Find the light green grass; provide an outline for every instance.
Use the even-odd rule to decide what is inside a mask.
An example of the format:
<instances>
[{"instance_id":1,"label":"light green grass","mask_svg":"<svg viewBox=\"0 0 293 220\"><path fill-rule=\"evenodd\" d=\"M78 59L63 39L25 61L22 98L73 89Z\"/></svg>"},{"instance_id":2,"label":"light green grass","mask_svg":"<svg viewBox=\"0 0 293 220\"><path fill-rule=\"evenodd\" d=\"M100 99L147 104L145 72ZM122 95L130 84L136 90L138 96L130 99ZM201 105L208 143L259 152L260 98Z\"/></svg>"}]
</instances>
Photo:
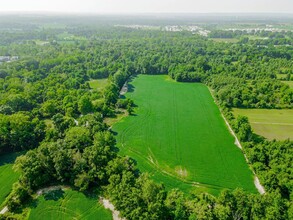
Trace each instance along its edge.
<instances>
[{"instance_id":1,"label":"light green grass","mask_svg":"<svg viewBox=\"0 0 293 220\"><path fill-rule=\"evenodd\" d=\"M192 188L201 191L207 191L215 193L224 188L232 188L241 187L248 191L255 192L256 190L253 183L253 175L245 161L243 154L234 144L234 139L228 130L218 108L215 103L208 89L205 85L196 83L178 83L168 79L167 76L156 76L140 75L130 83L130 91L125 95L133 100L137 106L135 115L123 118L122 120L113 126L113 130L118 133L117 138L118 146L122 155L129 155L137 161L140 170L150 172L155 180L165 183L168 188L177 187L186 192Z\"/></svg>"},{"instance_id":2,"label":"light green grass","mask_svg":"<svg viewBox=\"0 0 293 220\"><path fill-rule=\"evenodd\" d=\"M12 167L15 160L17 156L18 156L22 153L11 153L9 154L8 154L0 156L0 202L0 207L1 209L1 205L10 192L12 188L13 183L15 183L19 177L19 174L13 171Z\"/></svg>"},{"instance_id":3,"label":"light green grass","mask_svg":"<svg viewBox=\"0 0 293 220\"><path fill-rule=\"evenodd\" d=\"M217 42L232 43L237 43L239 40L235 38L211 38L212 41Z\"/></svg>"},{"instance_id":4,"label":"light green grass","mask_svg":"<svg viewBox=\"0 0 293 220\"><path fill-rule=\"evenodd\" d=\"M110 211L103 208L99 202L97 198L88 198L82 193L68 189L64 191L54 191L49 194L40 196L36 202L36 206L30 211L29 220L37 220L39 219L44 220L56 220L87 219L108 220L112 219L112 215Z\"/></svg>"},{"instance_id":5,"label":"light green grass","mask_svg":"<svg viewBox=\"0 0 293 220\"><path fill-rule=\"evenodd\" d=\"M293 89L293 81L281 81L284 83L288 85L289 85L290 88Z\"/></svg>"},{"instance_id":6,"label":"light green grass","mask_svg":"<svg viewBox=\"0 0 293 220\"><path fill-rule=\"evenodd\" d=\"M293 141L293 110L291 109L276 110L272 109L233 109L234 114L235 116L239 115L243 115L248 117L253 130L255 133L263 136L270 140L275 139L280 140L284 140L289 138Z\"/></svg>"},{"instance_id":7,"label":"light green grass","mask_svg":"<svg viewBox=\"0 0 293 220\"><path fill-rule=\"evenodd\" d=\"M101 90L105 88L108 82L108 81L107 77L106 79L102 79L90 80L89 83L91 89L94 89Z\"/></svg>"}]
</instances>

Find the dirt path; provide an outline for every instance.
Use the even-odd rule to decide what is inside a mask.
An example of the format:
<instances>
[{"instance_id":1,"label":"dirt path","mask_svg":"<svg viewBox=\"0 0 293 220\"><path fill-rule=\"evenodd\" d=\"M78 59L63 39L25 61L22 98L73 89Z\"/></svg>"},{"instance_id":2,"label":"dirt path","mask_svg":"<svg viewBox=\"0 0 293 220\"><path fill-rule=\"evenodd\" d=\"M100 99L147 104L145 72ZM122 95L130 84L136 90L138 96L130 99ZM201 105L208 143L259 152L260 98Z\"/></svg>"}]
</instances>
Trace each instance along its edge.
<instances>
[{"instance_id":1,"label":"dirt path","mask_svg":"<svg viewBox=\"0 0 293 220\"><path fill-rule=\"evenodd\" d=\"M126 94L128 90L128 81L126 81L120 91L119 94L122 95Z\"/></svg>"},{"instance_id":2,"label":"dirt path","mask_svg":"<svg viewBox=\"0 0 293 220\"><path fill-rule=\"evenodd\" d=\"M65 190L71 188L68 186L51 186L49 187L48 187L40 189L36 192L37 196L39 196L45 193L56 190L61 190L59 189Z\"/></svg>"},{"instance_id":3,"label":"dirt path","mask_svg":"<svg viewBox=\"0 0 293 220\"><path fill-rule=\"evenodd\" d=\"M235 133L231 127L229 123L226 119L222 112L221 113L221 109L220 111L221 115L225 122L230 132L233 136L235 139L235 140L234 144L239 148L240 148L244 156L247 163L248 163L248 160L246 155L243 151L243 148ZM254 183L256 188L260 194L265 194L265 190L263 186L261 185L259 180L257 176L253 170L251 169L254 175ZM214 97L211 89L209 88L210 93L215 101L215 97Z\"/></svg>"},{"instance_id":4,"label":"dirt path","mask_svg":"<svg viewBox=\"0 0 293 220\"><path fill-rule=\"evenodd\" d=\"M102 197L100 197L100 202L103 204L104 208L111 210L113 218L113 220L127 220L124 218L119 217L120 212L116 210L115 209L114 205L108 200Z\"/></svg>"},{"instance_id":5,"label":"dirt path","mask_svg":"<svg viewBox=\"0 0 293 220\"><path fill-rule=\"evenodd\" d=\"M6 206L0 211L0 215L4 214L8 211L9 211L7 206Z\"/></svg>"},{"instance_id":6,"label":"dirt path","mask_svg":"<svg viewBox=\"0 0 293 220\"><path fill-rule=\"evenodd\" d=\"M246 155L243 151L243 150L242 146L235 133L226 119L222 113L221 111L221 114L225 122L229 129L230 133L234 136L235 140L235 142L234 142L236 146L242 150L244 156L247 163L248 163L248 160ZM259 180L254 171L252 169L252 171L254 175L254 182L255 186L260 194L264 194L265 192L265 190L263 186L261 185Z\"/></svg>"}]
</instances>

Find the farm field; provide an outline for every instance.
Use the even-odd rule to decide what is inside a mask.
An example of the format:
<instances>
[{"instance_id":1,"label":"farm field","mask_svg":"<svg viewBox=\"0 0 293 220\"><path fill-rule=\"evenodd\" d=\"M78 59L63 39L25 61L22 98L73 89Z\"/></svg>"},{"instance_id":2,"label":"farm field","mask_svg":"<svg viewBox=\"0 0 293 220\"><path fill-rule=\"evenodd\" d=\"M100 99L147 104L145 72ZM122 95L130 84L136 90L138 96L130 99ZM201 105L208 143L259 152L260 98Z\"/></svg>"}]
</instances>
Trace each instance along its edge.
<instances>
[{"instance_id":1,"label":"farm field","mask_svg":"<svg viewBox=\"0 0 293 220\"><path fill-rule=\"evenodd\" d=\"M112 127L117 134L117 145L122 155L129 155L137 161L140 170L149 172L153 178L159 182L163 182L168 188L176 187L186 192L192 188L201 191L207 191L215 194L224 188L233 188L240 187L252 192L256 192L253 180L253 175L248 166L240 149L238 149L234 143L234 138L230 133L208 89L205 85L197 83L178 83L168 78L168 76L158 76L140 75L129 83L130 90L125 96L132 99L137 106L134 115L126 117Z\"/></svg>"},{"instance_id":2,"label":"farm field","mask_svg":"<svg viewBox=\"0 0 293 220\"><path fill-rule=\"evenodd\" d=\"M111 211L103 208L99 203L97 198L88 198L82 193L68 189L66 190L60 190L52 191L46 194L39 197L36 203L36 207L32 208L30 212L29 219L32 220L36 220L41 218L43 220L51 220L83 219L112 220L112 215Z\"/></svg>"},{"instance_id":3,"label":"farm field","mask_svg":"<svg viewBox=\"0 0 293 220\"><path fill-rule=\"evenodd\" d=\"M255 133L263 136L270 140L275 139L280 140L284 140L289 138L293 140L293 109L284 109L280 110L270 109L238 109L234 108L233 111L235 116L239 115L243 115L248 117L253 130Z\"/></svg>"},{"instance_id":4,"label":"farm field","mask_svg":"<svg viewBox=\"0 0 293 220\"><path fill-rule=\"evenodd\" d=\"M8 154L0 156L0 201L0 207L1 209L1 205L4 201L6 197L10 192L12 188L13 182L14 184L17 180L19 176L19 174L13 171L12 167L16 157L20 155L20 153L10 153L12 154Z\"/></svg>"}]
</instances>

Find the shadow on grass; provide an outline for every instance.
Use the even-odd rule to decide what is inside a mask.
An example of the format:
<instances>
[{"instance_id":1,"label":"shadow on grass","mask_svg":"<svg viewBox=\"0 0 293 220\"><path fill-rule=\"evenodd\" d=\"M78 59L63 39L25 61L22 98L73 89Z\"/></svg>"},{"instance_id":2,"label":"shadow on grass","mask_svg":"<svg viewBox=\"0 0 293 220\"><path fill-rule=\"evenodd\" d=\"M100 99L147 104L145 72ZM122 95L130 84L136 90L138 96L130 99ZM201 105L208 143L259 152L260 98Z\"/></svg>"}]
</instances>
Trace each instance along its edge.
<instances>
[{"instance_id":1,"label":"shadow on grass","mask_svg":"<svg viewBox=\"0 0 293 220\"><path fill-rule=\"evenodd\" d=\"M53 190L48 192L44 194L44 199L47 200L51 200L58 201L59 199L64 198L64 191L61 189L56 189L58 190Z\"/></svg>"},{"instance_id":2,"label":"shadow on grass","mask_svg":"<svg viewBox=\"0 0 293 220\"><path fill-rule=\"evenodd\" d=\"M23 152L8 153L3 155L0 155L0 166L7 164L11 164L15 162L16 158L21 155L25 154L24 150Z\"/></svg>"},{"instance_id":3,"label":"shadow on grass","mask_svg":"<svg viewBox=\"0 0 293 220\"><path fill-rule=\"evenodd\" d=\"M134 92L135 87L131 84L128 84L128 88L127 93L131 93Z\"/></svg>"}]
</instances>

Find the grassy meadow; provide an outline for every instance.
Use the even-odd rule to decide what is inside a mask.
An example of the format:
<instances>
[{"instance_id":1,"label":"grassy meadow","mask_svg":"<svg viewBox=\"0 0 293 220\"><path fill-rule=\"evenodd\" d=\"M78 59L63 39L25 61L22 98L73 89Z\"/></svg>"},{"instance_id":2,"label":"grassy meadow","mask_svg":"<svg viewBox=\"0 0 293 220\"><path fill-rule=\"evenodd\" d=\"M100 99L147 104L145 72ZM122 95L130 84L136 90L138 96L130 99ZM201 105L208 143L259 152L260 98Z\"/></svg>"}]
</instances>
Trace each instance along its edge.
<instances>
[{"instance_id":1,"label":"grassy meadow","mask_svg":"<svg viewBox=\"0 0 293 220\"><path fill-rule=\"evenodd\" d=\"M149 172L153 178L159 182L163 182L168 188L175 187L179 188L186 192L192 188L199 191L207 191L212 193L216 193L223 188L232 188L240 187L252 192L257 192L253 183L253 175L248 166L240 149L238 149L234 143L234 138L229 132L217 106L214 101L208 89L205 85L197 83L178 83L168 78L168 76L160 76L138 75L129 85L129 90L126 96L132 99L137 106L134 115L130 116L124 118L113 126L113 130L117 133L117 138L118 146L122 155L129 155L137 161L140 170Z\"/></svg>"},{"instance_id":2,"label":"grassy meadow","mask_svg":"<svg viewBox=\"0 0 293 220\"><path fill-rule=\"evenodd\" d=\"M91 89L95 89L100 90L104 89L107 84L108 80L109 79L98 79L94 80L90 80L89 83Z\"/></svg>"},{"instance_id":3,"label":"grassy meadow","mask_svg":"<svg viewBox=\"0 0 293 220\"><path fill-rule=\"evenodd\" d=\"M10 192L12 188L13 183L14 183L18 180L19 176L19 174L13 171L12 167L16 157L20 155L20 153L11 153L9 154L1 155L0 158L0 184L0 208L2 207L1 205L4 201L7 196Z\"/></svg>"},{"instance_id":4,"label":"grassy meadow","mask_svg":"<svg viewBox=\"0 0 293 220\"><path fill-rule=\"evenodd\" d=\"M36 220L40 219L45 220L60 220L83 219L112 220L112 214L110 210L107 210L99 203L98 198L88 198L82 193L68 189L66 190L58 190L52 191L39 197L36 203L34 208L31 209L28 220Z\"/></svg>"},{"instance_id":5,"label":"grassy meadow","mask_svg":"<svg viewBox=\"0 0 293 220\"><path fill-rule=\"evenodd\" d=\"M288 85L289 85L290 88L293 89L293 81L281 81L284 83Z\"/></svg>"},{"instance_id":6,"label":"grassy meadow","mask_svg":"<svg viewBox=\"0 0 293 220\"><path fill-rule=\"evenodd\" d=\"M293 109L284 109L280 110L272 109L233 109L234 114L235 116L239 115L243 115L248 117L253 130L255 133L263 136L270 140L274 139L279 140L284 140L289 138L293 140Z\"/></svg>"}]
</instances>

